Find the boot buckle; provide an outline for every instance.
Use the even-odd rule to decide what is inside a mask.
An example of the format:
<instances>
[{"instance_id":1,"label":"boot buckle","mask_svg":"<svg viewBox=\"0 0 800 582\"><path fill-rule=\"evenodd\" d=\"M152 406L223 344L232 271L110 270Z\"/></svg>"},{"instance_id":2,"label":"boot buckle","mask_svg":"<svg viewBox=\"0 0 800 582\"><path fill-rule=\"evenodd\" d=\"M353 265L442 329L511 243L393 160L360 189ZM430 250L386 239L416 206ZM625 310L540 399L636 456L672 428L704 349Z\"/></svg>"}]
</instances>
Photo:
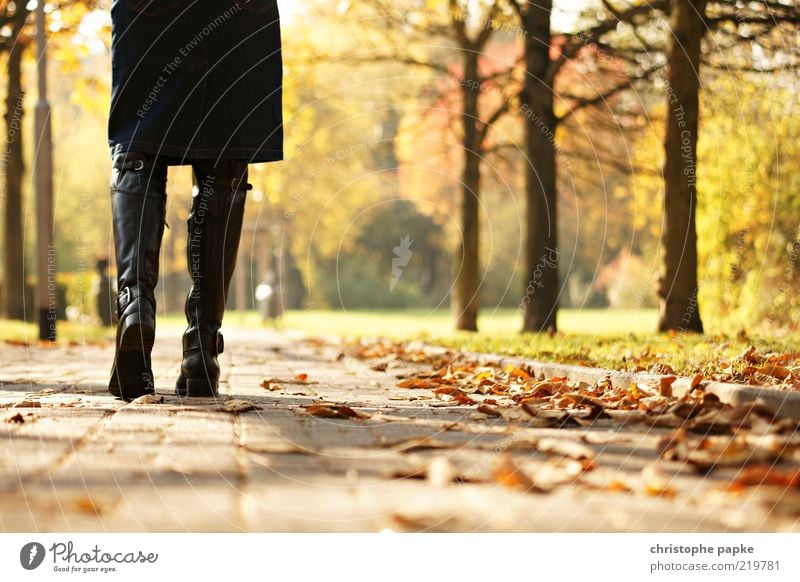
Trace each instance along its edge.
<instances>
[{"instance_id":1,"label":"boot buckle","mask_svg":"<svg viewBox=\"0 0 800 582\"><path fill-rule=\"evenodd\" d=\"M224 351L224 339L222 334L218 330L215 335L215 348L217 354L222 354Z\"/></svg>"},{"instance_id":2,"label":"boot buckle","mask_svg":"<svg viewBox=\"0 0 800 582\"><path fill-rule=\"evenodd\" d=\"M119 292L117 299L117 308L118 316L121 317L122 313L133 300L140 298L146 298L155 310L155 304L153 299L148 295L146 295L138 285L134 285L125 288Z\"/></svg>"},{"instance_id":3,"label":"boot buckle","mask_svg":"<svg viewBox=\"0 0 800 582\"><path fill-rule=\"evenodd\" d=\"M118 317L121 317L124 310L131 301L131 287L126 287L119 292L116 300L117 312Z\"/></svg>"}]
</instances>

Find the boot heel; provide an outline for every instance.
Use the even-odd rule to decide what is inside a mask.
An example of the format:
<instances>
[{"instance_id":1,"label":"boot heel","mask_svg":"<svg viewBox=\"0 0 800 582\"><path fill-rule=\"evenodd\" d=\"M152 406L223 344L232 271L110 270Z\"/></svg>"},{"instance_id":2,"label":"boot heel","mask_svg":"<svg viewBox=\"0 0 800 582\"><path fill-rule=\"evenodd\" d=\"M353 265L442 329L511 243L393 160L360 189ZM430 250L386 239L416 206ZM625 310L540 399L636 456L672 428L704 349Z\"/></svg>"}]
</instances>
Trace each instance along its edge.
<instances>
[{"instance_id":1,"label":"boot heel","mask_svg":"<svg viewBox=\"0 0 800 582\"><path fill-rule=\"evenodd\" d=\"M137 314L133 314L126 319L125 328L120 339L119 348L120 351L138 351L147 353L151 353L154 343L155 335L154 322L148 317Z\"/></svg>"},{"instance_id":2,"label":"boot heel","mask_svg":"<svg viewBox=\"0 0 800 582\"><path fill-rule=\"evenodd\" d=\"M195 397L216 397L218 394L218 387L214 382L207 378L196 379L186 378L184 386L178 386L176 391L178 395L192 398Z\"/></svg>"}]
</instances>

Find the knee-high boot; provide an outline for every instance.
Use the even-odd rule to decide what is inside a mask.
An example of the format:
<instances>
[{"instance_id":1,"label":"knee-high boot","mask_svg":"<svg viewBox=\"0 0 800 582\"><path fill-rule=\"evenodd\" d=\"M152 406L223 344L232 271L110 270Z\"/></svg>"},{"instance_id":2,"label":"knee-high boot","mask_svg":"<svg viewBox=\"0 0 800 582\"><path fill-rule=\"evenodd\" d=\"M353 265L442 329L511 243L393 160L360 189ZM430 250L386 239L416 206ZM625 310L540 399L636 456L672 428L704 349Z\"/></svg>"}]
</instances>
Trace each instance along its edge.
<instances>
[{"instance_id":1,"label":"knee-high boot","mask_svg":"<svg viewBox=\"0 0 800 582\"><path fill-rule=\"evenodd\" d=\"M130 152L116 156L113 164L111 188L113 225L118 278L117 312L119 320L117 329L115 357L109 387L110 393L127 400L155 392L151 365L151 354L155 333L156 302L154 290L158 280L160 248L165 224L167 164L153 155Z\"/></svg>"},{"instance_id":2,"label":"knee-high boot","mask_svg":"<svg viewBox=\"0 0 800 582\"><path fill-rule=\"evenodd\" d=\"M214 397L218 392L220 370L218 355L223 352L224 344L220 331L230 284L235 267L242 227L247 190L252 188L247 182L247 165L245 161L229 160L193 162L195 178L192 207L188 222L187 261L193 284L186 300L185 310L188 326L183 336L183 356L180 375L176 385L176 393L180 396Z\"/></svg>"}]
</instances>

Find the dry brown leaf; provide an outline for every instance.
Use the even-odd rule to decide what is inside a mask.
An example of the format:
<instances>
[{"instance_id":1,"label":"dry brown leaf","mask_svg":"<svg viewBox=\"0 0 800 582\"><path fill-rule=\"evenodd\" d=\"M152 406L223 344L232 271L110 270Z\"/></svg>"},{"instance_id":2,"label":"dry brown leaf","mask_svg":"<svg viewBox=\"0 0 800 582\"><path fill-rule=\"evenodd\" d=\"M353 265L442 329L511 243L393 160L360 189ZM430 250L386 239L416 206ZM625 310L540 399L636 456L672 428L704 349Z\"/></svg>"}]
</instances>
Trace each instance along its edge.
<instances>
[{"instance_id":1,"label":"dry brown leaf","mask_svg":"<svg viewBox=\"0 0 800 582\"><path fill-rule=\"evenodd\" d=\"M16 403L11 406L11 408L41 408L42 406L40 401L25 400Z\"/></svg>"},{"instance_id":2,"label":"dry brown leaf","mask_svg":"<svg viewBox=\"0 0 800 582\"><path fill-rule=\"evenodd\" d=\"M160 404L164 402L164 397L159 395L151 394L146 394L133 400L130 404L137 405L141 405Z\"/></svg>"},{"instance_id":3,"label":"dry brown leaf","mask_svg":"<svg viewBox=\"0 0 800 582\"><path fill-rule=\"evenodd\" d=\"M758 369L759 373L776 378L780 380L784 380L790 376L791 376L791 371L787 368L782 366L776 365L765 365Z\"/></svg>"},{"instance_id":4,"label":"dry brown leaf","mask_svg":"<svg viewBox=\"0 0 800 582\"><path fill-rule=\"evenodd\" d=\"M80 511L84 513L98 515L103 514L104 506L89 497L82 497L74 501L75 507Z\"/></svg>"},{"instance_id":5,"label":"dry brown leaf","mask_svg":"<svg viewBox=\"0 0 800 582\"><path fill-rule=\"evenodd\" d=\"M272 379L268 378L264 378L261 382L260 387L272 391L278 391L283 390L283 386L277 383Z\"/></svg>"},{"instance_id":6,"label":"dry brown leaf","mask_svg":"<svg viewBox=\"0 0 800 582\"><path fill-rule=\"evenodd\" d=\"M726 436L712 436L674 441L666 446L662 454L663 459L670 460L683 461L705 470L720 466L740 466L752 463L768 462L776 459L779 453L762 446L752 446L747 443L746 439L740 436Z\"/></svg>"},{"instance_id":7,"label":"dry brown leaf","mask_svg":"<svg viewBox=\"0 0 800 582\"><path fill-rule=\"evenodd\" d=\"M21 424L25 423L25 419L22 415L21 413L17 413L17 414L11 417L6 419L5 422L11 424Z\"/></svg>"},{"instance_id":8,"label":"dry brown leaf","mask_svg":"<svg viewBox=\"0 0 800 582\"><path fill-rule=\"evenodd\" d=\"M534 480L537 485L548 489L557 486L572 483L585 471L591 470L592 466L591 462L587 461L584 462L567 458L560 458L556 459L550 459L538 466L534 473Z\"/></svg>"},{"instance_id":9,"label":"dry brown leaf","mask_svg":"<svg viewBox=\"0 0 800 582\"><path fill-rule=\"evenodd\" d=\"M652 464L642 468L641 476L644 488L644 492L648 495L655 496L673 498L676 494L675 489L671 486L669 477L663 473L657 464Z\"/></svg>"},{"instance_id":10,"label":"dry brown leaf","mask_svg":"<svg viewBox=\"0 0 800 582\"><path fill-rule=\"evenodd\" d=\"M493 468L492 477L497 483L505 487L519 489L525 491L542 492L546 492L546 490L536 485L532 480L515 461L510 454L503 454L497 459Z\"/></svg>"},{"instance_id":11,"label":"dry brown leaf","mask_svg":"<svg viewBox=\"0 0 800 582\"><path fill-rule=\"evenodd\" d=\"M459 388L446 386L434 390L434 394L438 397L443 396L449 396L454 401L460 403L458 404L471 405L476 404L476 401L469 396Z\"/></svg>"},{"instance_id":12,"label":"dry brown leaf","mask_svg":"<svg viewBox=\"0 0 800 582\"><path fill-rule=\"evenodd\" d=\"M757 364L762 362L765 360L764 356L757 354L755 346L750 346L747 350L740 355L740 359L742 359L750 363Z\"/></svg>"},{"instance_id":13,"label":"dry brown leaf","mask_svg":"<svg viewBox=\"0 0 800 582\"><path fill-rule=\"evenodd\" d=\"M247 412L260 409L256 405L249 401L245 400L234 399L225 402L217 411L235 414L245 413Z\"/></svg>"},{"instance_id":14,"label":"dry brown leaf","mask_svg":"<svg viewBox=\"0 0 800 582\"><path fill-rule=\"evenodd\" d=\"M559 409L565 409L570 407L576 404L575 400L567 396L563 396L553 401L554 406Z\"/></svg>"},{"instance_id":15,"label":"dry brown leaf","mask_svg":"<svg viewBox=\"0 0 800 582\"><path fill-rule=\"evenodd\" d=\"M672 388L672 384L677 380L676 376L665 376L659 379L658 391L659 395L665 397L672 397L673 393Z\"/></svg>"},{"instance_id":16,"label":"dry brown leaf","mask_svg":"<svg viewBox=\"0 0 800 582\"><path fill-rule=\"evenodd\" d=\"M530 379L530 375L524 370L520 368L516 367L512 365L508 365L505 370L510 377L526 380Z\"/></svg>"},{"instance_id":17,"label":"dry brown leaf","mask_svg":"<svg viewBox=\"0 0 800 582\"><path fill-rule=\"evenodd\" d=\"M308 414L314 416L326 418L335 418L362 419L369 418L369 415L362 413L356 411L350 407L345 405L339 405L331 403L315 403L303 409Z\"/></svg>"},{"instance_id":18,"label":"dry brown leaf","mask_svg":"<svg viewBox=\"0 0 800 582\"><path fill-rule=\"evenodd\" d=\"M403 380L396 385L400 388L417 389L433 389L439 387L439 384L432 381L425 379L415 377Z\"/></svg>"},{"instance_id":19,"label":"dry brown leaf","mask_svg":"<svg viewBox=\"0 0 800 582\"><path fill-rule=\"evenodd\" d=\"M533 397L550 396L564 388L564 383L555 383L546 381L544 382L539 382L533 386L533 388L525 395L529 397Z\"/></svg>"},{"instance_id":20,"label":"dry brown leaf","mask_svg":"<svg viewBox=\"0 0 800 582\"><path fill-rule=\"evenodd\" d=\"M460 445L456 443L450 443L436 439L431 436L417 437L397 442L385 443L382 445L397 452L409 452L421 450L436 449L447 449L460 448Z\"/></svg>"},{"instance_id":21,"label":"dry brown leaf","mask_svg":"<svg viewBox=\"0 0 800 582\"><path fill-rule=\"evenodd\" d=\"M756 464L742 468L738 473L729 487L733 488L764 485L768 485L779 486L787 488L796 488L800 487L800 469L780 469L771 464Z\"/></svg>"},{"instance_id":22,"label":"dry brown leaf","mask_svg":"<svg viewBox=\"0 0 800 582\"><path fill-rule=\"evenodd\" d=\"M650 415L645 414L641 420L642 423L650 426L662 428L671 428L676 429L682 427L686 421L682 418L669 412L664 414Z\"/></svg>"},{"instance_id":23,"label":"dry brown leaf","mask_svg":"<svg viewBox=\"0 0 800 582\"><path fill-rule=\"evenodd\" d=\"M308 380L308 374L300 374L293 378L263 378L261 386L264 387L264 382L271 384L275 383L278 384L307 385L317 384L320 382ZM307 379L300 380L301 377L305 377Z\"/></svg>"},{"instance_id":24,"label":"dry brown leaf","mask_svg":"<svg viewBox=\"0 0 800 582\"><path fill-rule=\"evenodd\" d=\"M477 407L477 411L491 417L499 417L503 414L494 406L492 406L485 401Z\"/></svg>"},{"instance_id":25,"label":"dry brown leaf","mask_svg":"<svg viewBox=\"0 0 800 582\"><path fill-rule=\"evenodd\" d=\"M565 439L549 438L541 438L536 444L536 449L544 453L562 455L562 456L578 460L587 459L593 459L595 455L592 449L577 442Z\"/></svg>"}]
</instances>

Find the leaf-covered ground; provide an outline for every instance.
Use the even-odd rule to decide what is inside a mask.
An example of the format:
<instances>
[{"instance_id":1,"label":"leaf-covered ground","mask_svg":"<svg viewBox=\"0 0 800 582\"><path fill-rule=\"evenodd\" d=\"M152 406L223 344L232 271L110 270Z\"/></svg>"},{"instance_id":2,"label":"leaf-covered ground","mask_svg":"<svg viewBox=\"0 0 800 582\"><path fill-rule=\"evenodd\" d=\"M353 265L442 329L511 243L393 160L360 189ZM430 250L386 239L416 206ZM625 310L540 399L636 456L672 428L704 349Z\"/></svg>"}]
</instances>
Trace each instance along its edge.
<instances>
[{"instance_id":1,"label":"leaf-covered ground","mask_svg":"<svg viewBox=\"0 0 800 582\"><path fill-rule=\"evenodd\" d=\"M678 397L671 389L676 376L665 376L650 383L632 383L626 386L615 386L607 377L593 384L556 377L537 376L525 366L491 364L458 352L433 353L422 345L387 341L354 341L342 345L340 357L351 357L372 363L370 368L395 376L397 388L420 394L433 394L436 399L448 404L474 408L471 420L500 419L519 426L557 429L587 427L617 430L622 426L635 425L673 430L659 440L655 452L661 460L686 465L701 473L722 469L735 471L725 489L735 492L756 485L771 485L789 488L800 488L800 420L780 417L768 406L758 401L735 406L721 402L717 396L704 390L708 378L695 373L688 392ZM791 358L758 353L751 345L738 357L744 367L761 370L755 373L773 378L795 376L785 365ZM503 485L534 490L537 484L508 459L500 456L492 478ZM537 444L540 448L559 447L559 454L583 462L578 473L593 471L591 458L577 442L565 447L546 440ZM614 479L602 487L625 491L631 488L622 481ZM675 493L665 486L648 493L669 496Z\"/></svg>"},{"instance_id":2,"label":"leaf-covered ground","mask_svg":"<svg viewBox=\"0 0 800 582\"><path fill-rule=\"evenodd\" d=\"M701 336L689 334L664 334L644 336L594 336L558 334L551 336L542 334L521 336L517 338L494 338L478 335L461 339L431 338L432 343L460 350L518 356L538 360L623 371L694 376L700 373L706 380L771 386L789 390L800 390L800 341L792 338L770 339L741 335L735 336Z\"/></svg>"}]
</instances>

